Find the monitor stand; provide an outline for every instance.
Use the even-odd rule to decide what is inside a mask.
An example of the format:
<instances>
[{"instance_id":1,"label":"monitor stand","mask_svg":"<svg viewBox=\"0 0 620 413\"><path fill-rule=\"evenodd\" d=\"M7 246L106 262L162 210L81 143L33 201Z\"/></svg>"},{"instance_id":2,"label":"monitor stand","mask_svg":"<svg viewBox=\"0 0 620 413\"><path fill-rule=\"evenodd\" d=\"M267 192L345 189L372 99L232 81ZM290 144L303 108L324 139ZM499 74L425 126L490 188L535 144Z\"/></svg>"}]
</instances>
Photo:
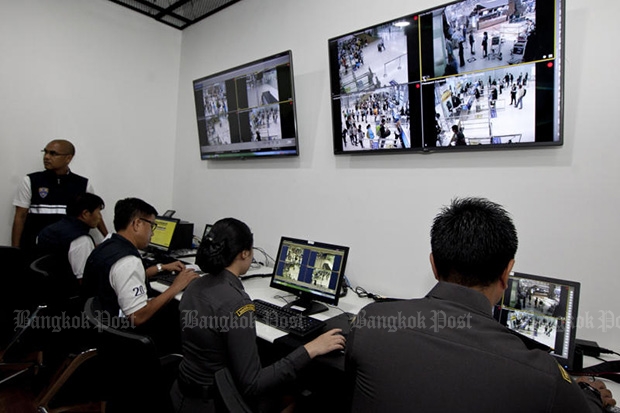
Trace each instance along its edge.
<instances>
[{"instance_id":1,"label":"monitor stand","mask_svg":"<svg viewBox=\"0 0 620 413\"><path fill-rule=\"evenodd\" d=\"M304 298L300 298L296 300L285 305L284 308L289 308L298 311L307 316L326 311L329 310L327 306L321 303L308 299Z\"/></svg>"}]
</instances>

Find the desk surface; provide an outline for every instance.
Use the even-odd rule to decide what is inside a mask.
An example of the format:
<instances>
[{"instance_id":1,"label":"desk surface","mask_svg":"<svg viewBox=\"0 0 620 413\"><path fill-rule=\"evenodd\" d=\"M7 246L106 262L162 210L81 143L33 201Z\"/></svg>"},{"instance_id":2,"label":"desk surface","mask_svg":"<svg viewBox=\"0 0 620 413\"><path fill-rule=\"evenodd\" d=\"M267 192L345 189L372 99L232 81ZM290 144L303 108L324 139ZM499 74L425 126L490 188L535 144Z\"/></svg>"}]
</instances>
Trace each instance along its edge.
<instances>
[{"instance_id":1,"label":"desk surface","mask_svg":"<svg viewBox=\"0 0 620 413\"><path fill-rule=\"evenodd\" d=\"M286 304L283 298L278 298L281 296L287 299L294 300L294 296L286 292L269 287L270 277L257 277L253 278L242 279L243 286L248 295L253 299L259 299L276 304L281 306ZM341 297L337 307L328 306L328 311L312 315L312 317L321 320L326 320L340 315L346 313L357 314L365 305L370 304L373 300L366 298L361 298L350 291L345 297ZM273 343L277 339L288 334L273 327L257 322L256 327L257 337ZM262 274L270 272L272 268L264 267L258 267L249 270L246 276L251 276L255 274ZM168 286L153 280L150 286L157 291L162 292L168 288ZM182 296L182 292L176 295L176 299L180 300Z\"/></svg>"},{"instance_id":2,"label":"desk surface","mask_svg":"<svg viewBox=\"0 0 620 413\"><path fill-rule=\"evenodd\" d=\"M260 299L280 305L287 304L280 296L293 300L295 298L286 292L269 287L270 277L258 277L242 280L244 288L248 294L252 299ZM340 298L338 307L328 306L328 311L316 314L311 316L320 320L325 320L342 315L344 313L356 314L366 305L373 301L367 298L361 298L350 291L345 297ZM267 325L257 322L256 325L257 336L262 339L272 343L276 340L287 335L286 333ZM620 400L620 384L609 380L603 380L614 395L617 400ZM272 269L265 267L250 269L246 275L249 276L256 274L268 273ZM151 283L152 288L160 292L164 291L169 286L155 281ZM597 364L599 360L584 360L588 365ZM180 300L182 296L181 292L175 297Z\"/></svg>"}]
</instances>

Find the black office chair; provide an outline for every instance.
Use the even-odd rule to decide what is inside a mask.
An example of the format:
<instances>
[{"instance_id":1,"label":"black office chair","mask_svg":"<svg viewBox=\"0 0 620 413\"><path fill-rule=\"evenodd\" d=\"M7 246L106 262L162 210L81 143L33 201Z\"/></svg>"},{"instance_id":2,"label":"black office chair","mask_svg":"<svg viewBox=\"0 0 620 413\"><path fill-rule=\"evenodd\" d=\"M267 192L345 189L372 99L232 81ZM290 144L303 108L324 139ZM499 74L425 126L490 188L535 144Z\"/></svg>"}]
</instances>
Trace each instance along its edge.
<instances>
[{"instance_id":1,"label":"black office chair","mask_svg":"<svg viewBox=\"0 0 620 413\"><path fill-rule=\"evenodd\" d=\"M9 246L0 246L0 260L3 264L0 270L0 282L2 286L0 293L0 385L30 372L36 374L42 363L42 354L33 344L34 340L28 340L28 334L35 319L46 307L41 304L31 288L34 279L29 271L27 257L21 249Z\"/></svg>"},{"instance_id":2,"label":"black office chair","mask_svg":"<svg viewBox=\"0 0 620 413\"><path fill-rule=\"evenodd\" d=\"M99 371L96 357L98 351L93 348L68 356L49 381L47 385L35 399L34 405L39 413L56 413L72 411L85 412L105 412L105 405L98 390L99 384ZM83 381L81 389L75 382ZM71 393L72 397L68 397L62 393Z\"/></svg>"},{"instance_id":3,"label":"black office chair","mask_svg":"<svg viewBox=\"0 0 620 413\"><path fill-rule=\"evenodd\" d=\"M97 332L97 348L100 362L102 367L103 389L103 397L106 402L106 412L156 411L161 412L172 411L172 406L169 394L170 389L177 375L178 365L182 359L182 355L174 354L159 357L156 346L150 337L122 327L128 323L127 319L116 317L110 317L101 307L99 300L95 297L91 297L85 302L84 311L87 318Z\"/></svg>"},{"instance_id":4,"label":"black office chair","mask_svg":"<svg viewBox=\"0 0 620 413\"><path fill-rule=\"evenodd\" d=\"M58 307L62 307L63 312L69 309L75 314L79 314L83 307L83 303L78 305L79 299L79 283L73 273L67 257L61 257L55 254L46 254L33 261L30 265L31 271L39 276L41 283L38 289L42 290L41 298L48 305L54 305Z\"/></svg>"},{"instance_id":5,"label":"black office chair","mask_svg":"<svg viewBox=\"0 0 620 413\"><path fill-rule=\"evenodd\" d=\"M225 406L229 412L252 413L252 411L239 392L232 376L228 368L223 368L215 373L215 380L219 394Z\"/></svg>"}]
</instances>

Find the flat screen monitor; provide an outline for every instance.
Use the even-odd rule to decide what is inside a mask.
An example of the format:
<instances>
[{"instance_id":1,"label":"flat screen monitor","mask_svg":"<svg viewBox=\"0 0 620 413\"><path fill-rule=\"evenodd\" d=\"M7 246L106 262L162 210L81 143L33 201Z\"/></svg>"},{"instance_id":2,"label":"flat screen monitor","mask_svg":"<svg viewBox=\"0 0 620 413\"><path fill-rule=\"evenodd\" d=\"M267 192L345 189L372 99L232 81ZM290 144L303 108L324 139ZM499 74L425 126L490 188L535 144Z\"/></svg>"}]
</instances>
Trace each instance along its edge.
<instances>
[{"instance_id":1,"label":"flat screen monitor","mask_svg":"<svg viewBox=\"0 0 620 413\"><path fill-rule=\"evenodd\" d=\"M359 154L464 151L484 149L533 148L563 145L563 126L564 0L493 1L465 0L450 3L414 13L333 38L328 40L334 154Z\"/></svg>"},{"instance_id":2,"label":"flat screen monitor","mask_svg":"<svg viewBox=\"0 0 620 413\"><path fill-rule=\"evenodd\" d=\"M179 224L180 220L175 218L159 216L155 220L157 227L153 232L151 239L149 243L149 248L156 252L169 252L171 243L176 229Z\"/></svg>"},{"instance_id":3,"label":"flat screen monitor","mask_svg":"<svg viewBox=\"0 0 620 413\"><path fill-rule=\"evenodd\" d=\"M297 156L299 152L297 131L292 58L292 51L286 51L195 80L193 86L197 119L200 154L201 159L224 159L261 158L279 156Z\"/></svg>"},{"instance_id":4,"label":"flat screen monitor","mask_svg":"<svg viewBox=\"0 0 620 413\"><path fill-rule=\"evenodd\" d=\"M205 226L201 240L205 238L209 233L211 230L213 226L213 224L206 224Z\"/></svg>"},{"instance_id":5,"label":"flat screen monitor","mask_svg":"<svg viewBox=\"0 0 620 413\"><path fill-rule=\"evenodd\" d=\"M557 358L559 363L568 370L572 369L574 353L580 288L580 283L566 280L557 279L536 275L514 272L509 279L507 288L502 299L495 309L494 313L496 318L504 325L510 329L533 340L549 350L550 354Z\"/></svg>"},{"instance_id":6,"label":"flat screen monitor","mask_svg":"<svg viewBox=\"0 0 620 413\"><path fill-rule=\"evenodd\" d=\"M313 314L327 310L327 307L319 302L338 305L339 293L345 272L349 249L348 247L313 241L285 237L281 237L280 243L272 276L270 286L296 295L298 299L285 306L297 310L307 315Z\"/></svg>"}]
</instances>

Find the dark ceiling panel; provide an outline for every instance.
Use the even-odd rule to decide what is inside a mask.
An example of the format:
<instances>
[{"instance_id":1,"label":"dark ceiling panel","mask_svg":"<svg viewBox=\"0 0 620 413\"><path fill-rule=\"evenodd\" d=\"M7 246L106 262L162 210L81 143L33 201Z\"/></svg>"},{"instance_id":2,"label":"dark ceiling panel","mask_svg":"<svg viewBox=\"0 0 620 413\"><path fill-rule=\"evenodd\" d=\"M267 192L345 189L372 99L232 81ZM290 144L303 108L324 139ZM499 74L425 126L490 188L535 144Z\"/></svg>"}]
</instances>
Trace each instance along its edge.
<instances>
[{"instance_id":1,"label":"dark ceiling panel","mask_svg":"<svg viewBox=\"0 0 620 413\"><path fill-rule=\"evenodd\" d=\"M163 23L181 30L241 0L108 0L112 2L153 18Z\"/></svg>"}]
</instances>

